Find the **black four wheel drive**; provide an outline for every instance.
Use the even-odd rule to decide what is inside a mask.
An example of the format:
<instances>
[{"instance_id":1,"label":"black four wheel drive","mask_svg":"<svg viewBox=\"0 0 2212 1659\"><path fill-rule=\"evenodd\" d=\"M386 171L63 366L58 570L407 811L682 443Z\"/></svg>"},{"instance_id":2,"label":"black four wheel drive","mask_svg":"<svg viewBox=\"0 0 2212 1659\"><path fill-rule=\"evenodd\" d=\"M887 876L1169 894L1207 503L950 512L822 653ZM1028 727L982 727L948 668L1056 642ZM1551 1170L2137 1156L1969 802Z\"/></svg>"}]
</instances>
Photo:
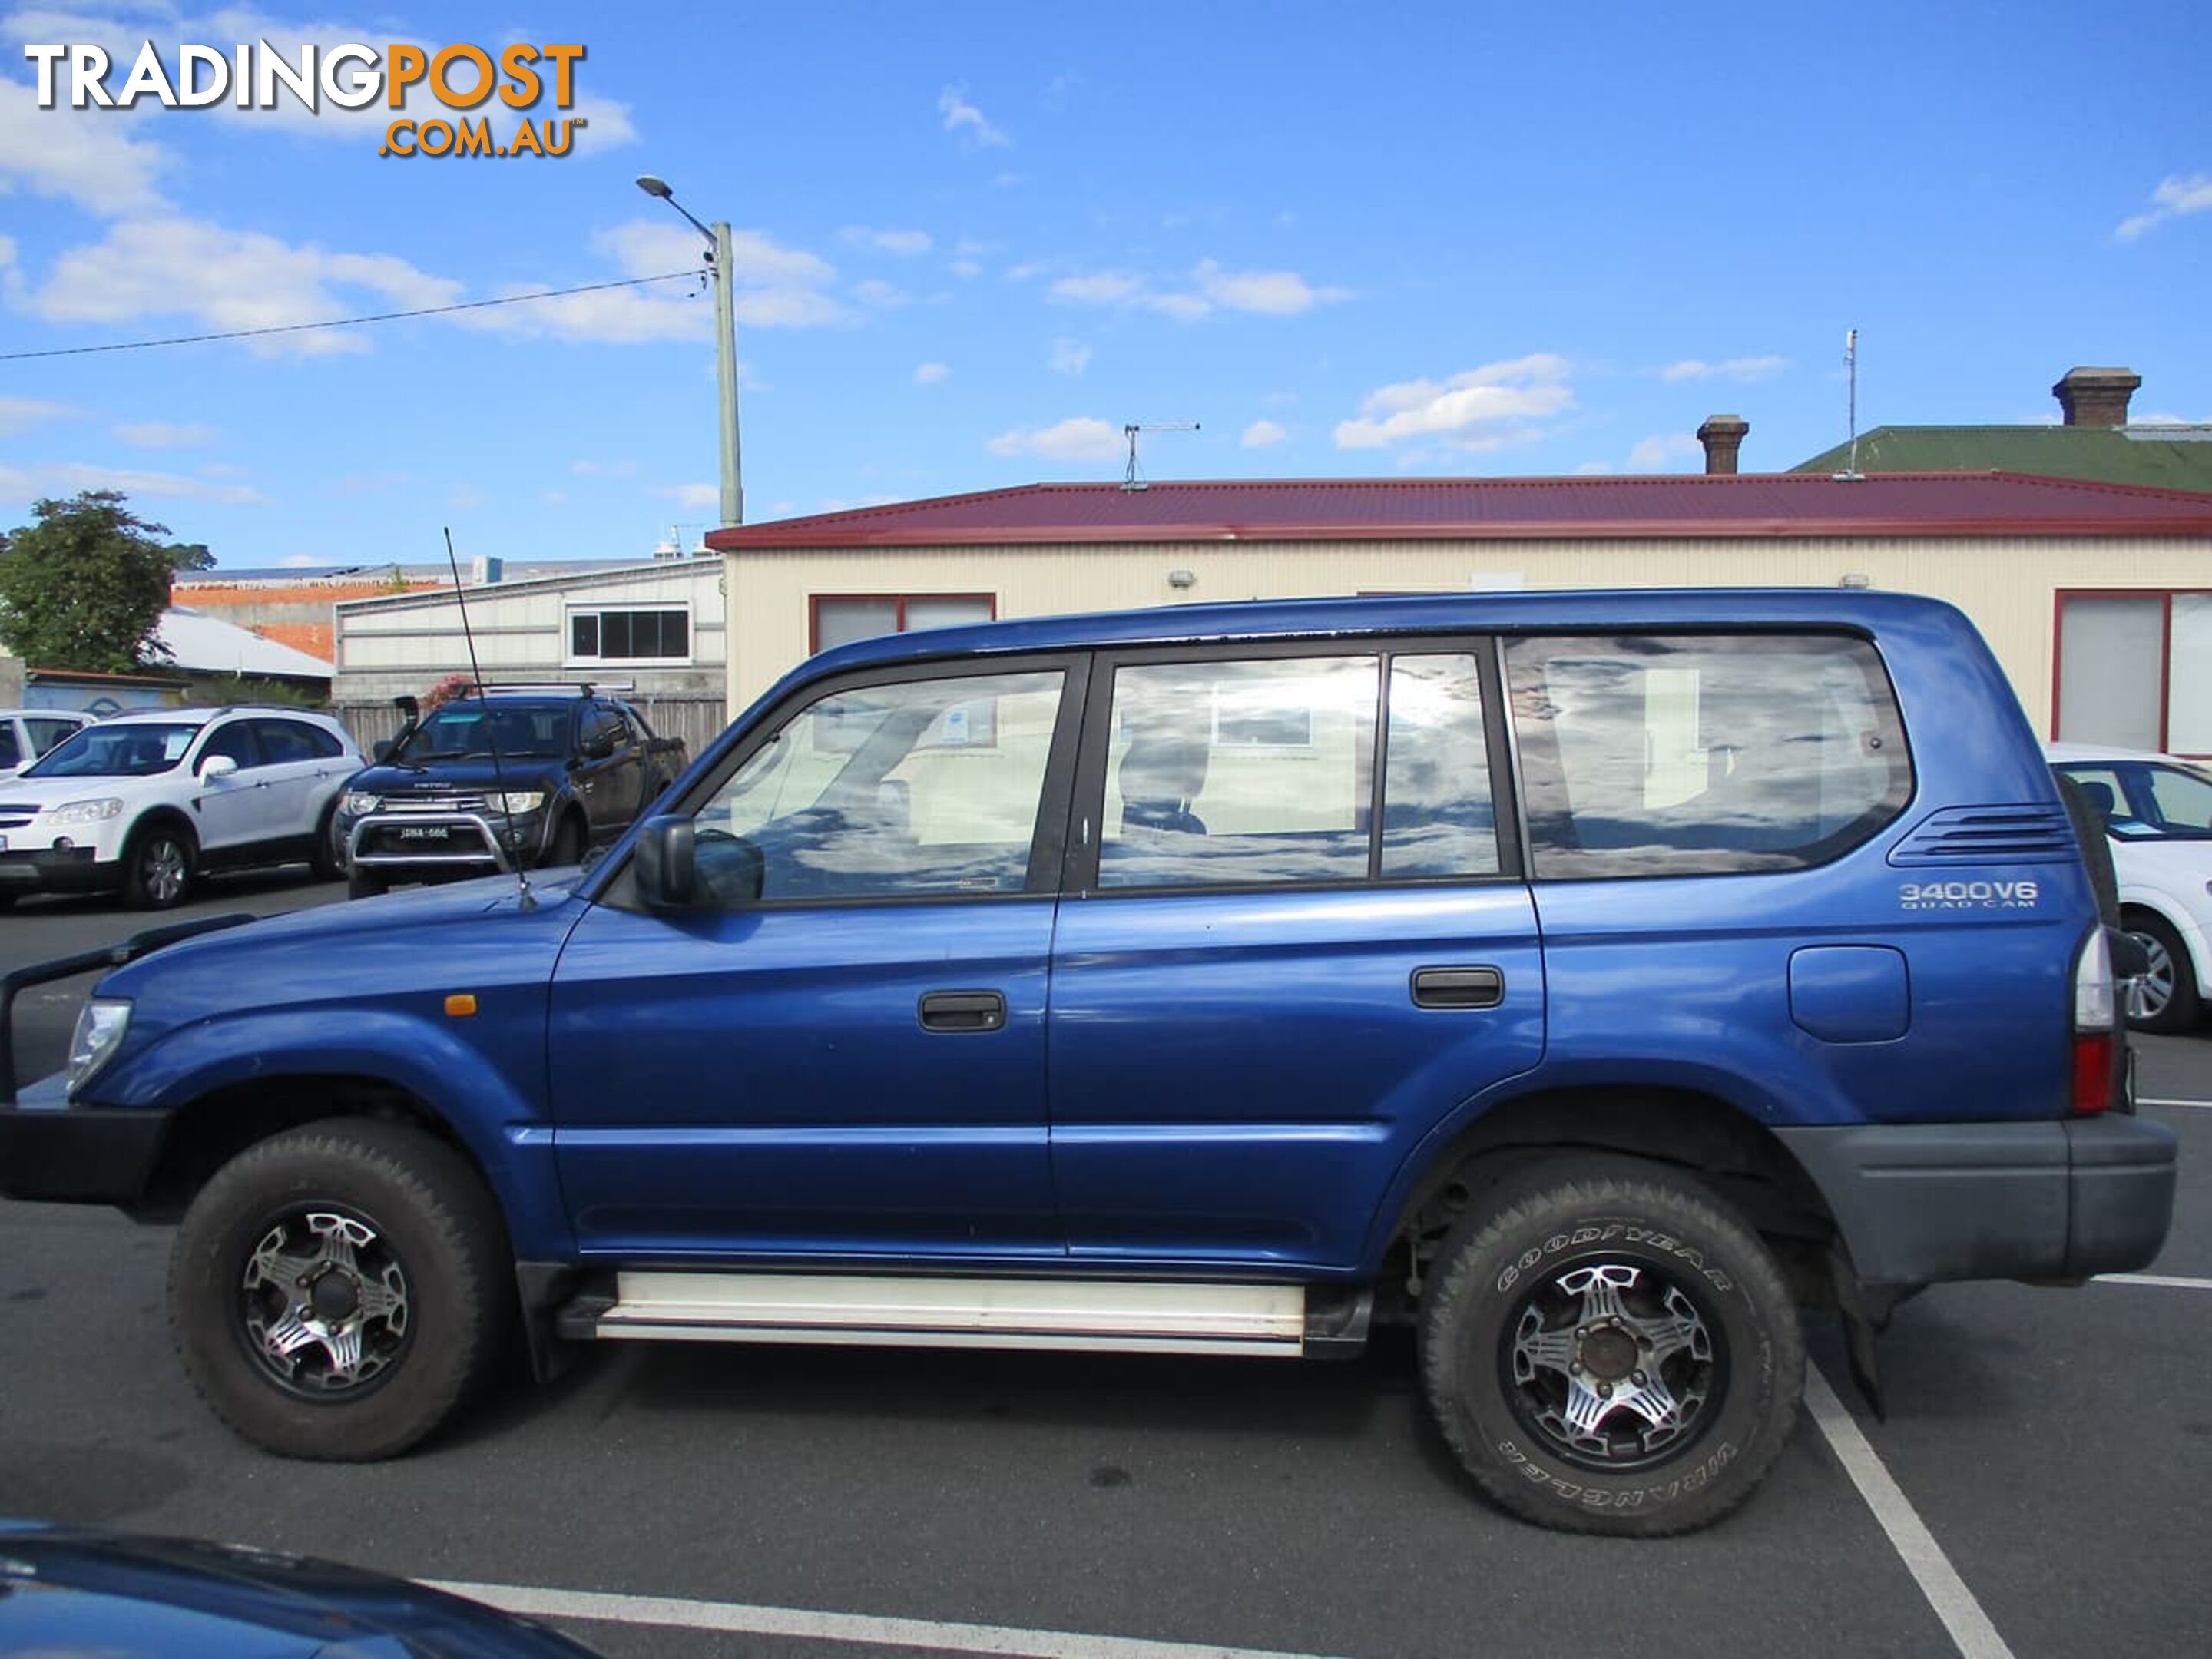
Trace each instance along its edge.
<instances>
[{"instance_id":1,"label":"black four wheel drive","mask_svg":"<svg viewBox=\"0 0 2212 1659\"><path fill-rule=\"evenodd\" d=\"M587 686L574 690L495 690L456 699L416 720L410 698L401 701L410 717L398 738L377 747L377 762L354 779L339 802L333 828L354 897L380 894L397 882L484 874L507 868L576 865L590 848L616 839L688 763L682 739L657 737L637 708Z\"/></svg>"}]
</instances>

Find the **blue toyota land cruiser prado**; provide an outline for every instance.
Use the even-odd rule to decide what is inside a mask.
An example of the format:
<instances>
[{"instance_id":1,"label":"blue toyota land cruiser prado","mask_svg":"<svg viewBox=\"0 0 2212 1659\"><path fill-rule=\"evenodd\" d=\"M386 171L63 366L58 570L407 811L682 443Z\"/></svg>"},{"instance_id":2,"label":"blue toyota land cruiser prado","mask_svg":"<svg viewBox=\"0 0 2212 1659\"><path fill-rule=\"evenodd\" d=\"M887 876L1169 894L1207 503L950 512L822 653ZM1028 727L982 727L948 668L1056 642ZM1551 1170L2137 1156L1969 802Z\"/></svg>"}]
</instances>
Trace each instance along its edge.
<instances>
[{"instance_id":1,"label":"blue toyota land cruiser prado","mask_svg":"<svg viewBox=\"0 0 2212 1659\"><path fill-rule=\"evenodd\" d=\"M1549 1526L1653 1535L1709 1523L1757 1486L1794 1425L1806 1364L1799 1306L1839 1310L1863 1367L1894 1304L1929 1283L1996 1277L2061 1283L2149 1262L2170 1223L2175 1140L2133 1113L2108 933L2067 805L1996 661L1957 611L1907 595L1805 590L1547 593L1267 603L990 624L867 641L815 657L770 690L592 868L531 885L496 878L143 945L96 988L61 1076L0 1110L0 1189L179 1222L168 1294L181 1360L216 1413L260 1446L310 1459L394 1455L447 1421L519 1332L543 1370L569 1341L623 1339L938 1345L1295 1357L1353 1353L1382 1322L1416 1325L1422 1382L1444 1440L1492 1500Z\"/></svg>"}]
</instances>

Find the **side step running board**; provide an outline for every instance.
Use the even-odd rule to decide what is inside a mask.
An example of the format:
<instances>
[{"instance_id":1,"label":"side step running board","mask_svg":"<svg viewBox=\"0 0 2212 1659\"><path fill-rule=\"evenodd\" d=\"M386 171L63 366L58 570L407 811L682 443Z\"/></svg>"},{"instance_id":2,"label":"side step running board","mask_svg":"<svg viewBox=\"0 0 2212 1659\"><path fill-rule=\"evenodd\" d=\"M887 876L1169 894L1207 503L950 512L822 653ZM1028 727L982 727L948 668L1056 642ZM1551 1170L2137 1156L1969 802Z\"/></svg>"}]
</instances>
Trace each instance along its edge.
<instances>
[{"instance_id":1,"label":"side step running board","mask_svg":"<svg viewBox=\"0 0 2212 1659\"><path fill-rule=\"evenodd\" d=\"M568 1338L1120 1351L1299 1358L1357 1352L1365 1343L1370 1295L1282 1285L627 1271L616 1273L613 1297L580 1297L562 1312L560 1333Z\"/></svg>"}]
</instances>

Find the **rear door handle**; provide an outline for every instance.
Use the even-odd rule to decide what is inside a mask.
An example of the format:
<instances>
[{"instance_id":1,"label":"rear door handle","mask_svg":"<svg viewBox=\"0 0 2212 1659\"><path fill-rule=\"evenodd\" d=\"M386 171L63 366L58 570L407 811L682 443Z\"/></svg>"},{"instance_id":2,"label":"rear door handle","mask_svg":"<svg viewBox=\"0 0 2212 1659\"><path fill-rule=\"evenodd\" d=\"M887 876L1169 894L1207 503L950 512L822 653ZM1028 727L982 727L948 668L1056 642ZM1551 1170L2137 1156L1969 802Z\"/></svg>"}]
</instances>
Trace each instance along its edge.
<instances>
[{"instance_id":1,"label":"rear door handle","mask_svg":"<svg viewBox=\"0 0 2212 1659\"><path fill-rule=\"evenodd\" d=\"M1439 966L1415 969L1411 977L1411 998L1417 1007L1451 1010L1492 1008L1503 1002L1504 985L1503 972L1496 967L1486 966Z\"/></svg>"},{"instance_id":2,"label":"rear door handle","mask_svg":"<svg viewBox=\"0 0 2212 1659\"><path fill-rule=\"evenodd\" d=\"M919 999L918 1018L923 1030L941 1032L988 1032L1003 1029L1006 1021L1006 1005L1002 993L988 990L948 990L925 994Z\"/></svg>"}]
</instances>

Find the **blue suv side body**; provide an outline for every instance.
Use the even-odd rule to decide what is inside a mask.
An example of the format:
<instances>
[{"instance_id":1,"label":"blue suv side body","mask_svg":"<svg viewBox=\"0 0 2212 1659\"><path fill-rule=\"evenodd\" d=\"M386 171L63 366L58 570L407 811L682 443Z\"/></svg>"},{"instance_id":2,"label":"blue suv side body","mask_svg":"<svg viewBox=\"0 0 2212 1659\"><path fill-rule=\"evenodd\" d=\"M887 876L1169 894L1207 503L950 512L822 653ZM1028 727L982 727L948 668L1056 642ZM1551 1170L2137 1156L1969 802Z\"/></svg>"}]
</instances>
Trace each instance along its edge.
<instances>
[{"instance_id":1,"label":"blue suv side body","mask_svg":"<svg viewBox=\"0 0 2212 1659\"><path fill-rule=\"evenodd\" d=\"M1218 1350L1303 1316L1307 1352L1358 1340L1370 1316L1420 1319L1440 1422L1484 1489L1534 1519L1619 1531L1701 1525L1757 1481L1788 1414L1732 1427L1756 1390L1718 1383L1716 1355L1771 1341L1790 1407L1795 1334L1723 1306L1746 1283L1841 1307L1863 1334L1917 1285L1978 1276L2060 1279L2143 1265L2163 1242L2173 1195L2172 1137L2133 1116L2093 878L2038 744L1986 646L1949 605L1900 594L1784 590L1489 595L1194 607L941 629L841 647L795 668L702 756L599 865L522 897L502 878L270 921L161 950L102 981L128 1025L70 1093L50 1082L0 1112L0 1188L164 1214L208 1200L234 1158L331 1116L401 1124L459 1152L488 1188L538 1335L646 1334L930 1341L1004 1338L1010 1297L1023 1341ZM1646 1480L1693 1443L1730 1478ZM1025 818L974 805L1026 767ZM1510 1386L1462 1415L1468 1368ZM1759 1261L1707 1271L1732 1248L1738 1226ZM794 1282L846 1310L789 1304Z\"/></svg>"}]
</instances>

